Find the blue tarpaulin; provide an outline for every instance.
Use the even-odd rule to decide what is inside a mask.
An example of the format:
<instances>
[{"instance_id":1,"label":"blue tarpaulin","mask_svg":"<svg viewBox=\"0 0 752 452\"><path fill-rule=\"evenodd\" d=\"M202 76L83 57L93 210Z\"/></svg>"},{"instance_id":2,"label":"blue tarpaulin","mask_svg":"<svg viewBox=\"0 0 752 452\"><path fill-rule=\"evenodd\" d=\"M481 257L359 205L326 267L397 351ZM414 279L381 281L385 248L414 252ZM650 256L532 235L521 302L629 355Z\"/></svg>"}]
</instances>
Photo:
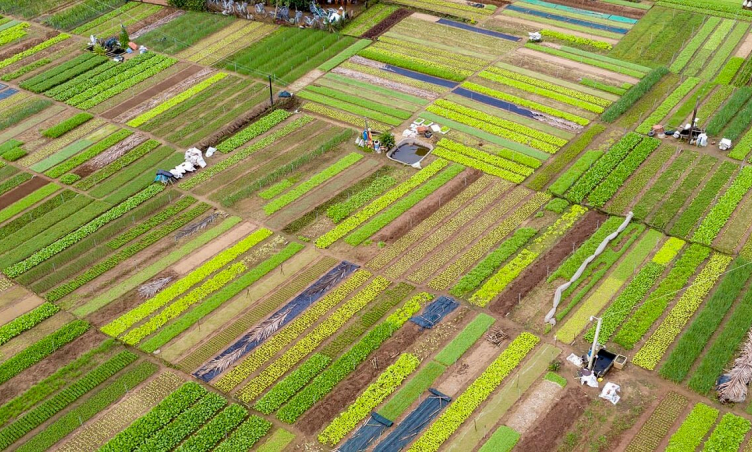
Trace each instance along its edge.
<instances>
[{"instance_id":1,"label":"blue tarpaulin","mask_svg":"<svg viewBox=\"0 0 752 452\"><path fill-rule=\"evenodd\" d=\"M417 408L413 411L391 432L389 436L374 449L374 452L394 452L403 450L433 419L437 417L444 408L451 402L451 398L432 388L431 388L426 399L423 400Z\"/></svg>"},{"instance_id":2,"label":"blue tarpaulin","mask_svg":"<svg viewBox=\"0 0 752 452\"><path fill-rule=\"evenodd\" d=\"M354 435L345 443L341 447L337 449L340 452L359 452L364 451L374 444L386 429L392 426L393 422L378 414L379 413L372 412L370 417Z\"/></svg>"},{"instance_id":3,"label":"blue tarpaulin","mask_svg":"<svg viewBox=\"0 0 752 452\"><path fill-rule=\"evenodd\" d=\"M425 308L422 314L419 314L410 318L410 321L420 326L425 329L430 329L439 322L447 315L456 309L460 305L457 301L450 297L446 296L441 296Z\"/></svg>"},{"instance_id":4,"label":"blue tarpaulin","mask_svg":"<svg viewBox=\"0 0 752 452\"><path fill-rule=\"evenodd\" d=\"M628 29L622 28L601 24L573 18L545 12L517 6L515 5L508 5L506 10L518 12L553 20L584 26L589 28L607 31L621 34L625 34L630 30Z\"/></svg>"},{"instance_id":5,"label":"blue tarpaulin","mask_svg":"<svg viewBox=\"0 0 752 452\"><path fill-rule=\"evenodd\" d=\"M446 19L441 19L437 22L440 24L446 25L470 31L477 33L499 38L511 41L518 42L522 38L507 34L484 29L472 26L467 24Z\"/></svg>"}]
</instances>

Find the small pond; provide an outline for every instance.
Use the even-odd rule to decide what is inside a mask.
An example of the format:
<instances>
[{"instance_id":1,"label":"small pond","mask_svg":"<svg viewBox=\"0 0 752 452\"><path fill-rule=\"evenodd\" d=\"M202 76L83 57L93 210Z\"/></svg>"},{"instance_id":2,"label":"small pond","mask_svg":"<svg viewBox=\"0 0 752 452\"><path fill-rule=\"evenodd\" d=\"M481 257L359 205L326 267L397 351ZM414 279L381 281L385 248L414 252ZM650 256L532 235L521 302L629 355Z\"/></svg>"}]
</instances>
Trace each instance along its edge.
<instances>
[{"instance_id":1,"label":"small pond","mask_svg":"<svg viewBox=\"0 0 752 452\"><path fill-rule=\"evenodd\" d=\"M413 165L421 161L431 152L432 146L410 139L402 141L395 146L395 148L387 153L387 157L393 160L398 161L407 165Z\"/></svg>"}]
</instances>

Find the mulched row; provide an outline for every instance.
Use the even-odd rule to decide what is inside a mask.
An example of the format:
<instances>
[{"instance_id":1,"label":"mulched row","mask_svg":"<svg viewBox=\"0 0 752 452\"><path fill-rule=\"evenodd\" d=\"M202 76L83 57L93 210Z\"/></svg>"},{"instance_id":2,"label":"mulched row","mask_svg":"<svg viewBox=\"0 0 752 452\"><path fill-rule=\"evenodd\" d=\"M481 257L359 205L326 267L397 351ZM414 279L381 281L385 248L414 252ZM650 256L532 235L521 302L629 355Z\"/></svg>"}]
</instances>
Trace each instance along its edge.
<instances>
[{"instance_id":1,"label":"mulched row","mask_svg":"<svg viewBox=\"0 0 752 452\"><path fill-rule=\"evenodd\" d=\"M388 31L392 27L402 20L411 15L412 11L402 8L400 8L361 35L361 38L371 39L375 39L382 34Z\"/></svg>"}]
</instances>

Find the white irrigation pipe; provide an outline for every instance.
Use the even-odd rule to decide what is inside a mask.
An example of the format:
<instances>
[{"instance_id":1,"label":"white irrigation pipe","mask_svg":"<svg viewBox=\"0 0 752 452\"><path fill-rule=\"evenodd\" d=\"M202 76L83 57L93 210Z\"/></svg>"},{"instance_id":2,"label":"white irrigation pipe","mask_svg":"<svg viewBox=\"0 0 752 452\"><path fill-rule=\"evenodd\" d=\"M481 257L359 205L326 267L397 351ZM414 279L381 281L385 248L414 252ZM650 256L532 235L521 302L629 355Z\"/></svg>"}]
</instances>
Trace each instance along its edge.
<instances>
[{"instance_id":1,"label":"white irrigation pipe","mask_svg":"<svg viewBox=\"0 0 752 452\"><path fill-rule=\"evenodd\" d=\"M629 212L623 223L618 227L616 231L611 234L604 239L592 255L585 259L581 265L569 281L557 288L554 297L552 309L547 313L544 319L544 322L554 325L556 324L555 316L556 310L561 300L562 293L574 283L578 280L588 265L604 251L609 242L616 238L629 224L633 216L633 212Z\"/></svg>"}]
</instances>

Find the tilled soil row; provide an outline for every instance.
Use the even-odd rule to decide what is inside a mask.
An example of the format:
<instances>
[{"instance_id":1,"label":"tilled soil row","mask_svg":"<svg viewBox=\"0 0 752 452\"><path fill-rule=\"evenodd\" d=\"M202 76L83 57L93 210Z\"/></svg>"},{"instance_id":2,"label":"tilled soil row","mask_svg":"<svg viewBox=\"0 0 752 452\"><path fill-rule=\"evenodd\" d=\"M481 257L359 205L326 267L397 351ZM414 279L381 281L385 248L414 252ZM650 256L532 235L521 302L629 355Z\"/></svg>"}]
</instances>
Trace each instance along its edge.
<instances>
[{"instance_id":1,"label":"tilled soil row","mask_svg":"<svg viewBox=\"0 0 752 452\"><path fill-rule=\"evenodd\" d=\"M6 383L0 386L0 404L4 404L10 400L25 392L33 385L49 376L70 362L84 354L98 344L102 339L102 334L92 327L91 329L78 338L62 347L38 363L32 366L14 377Z\"/></svg>"},{"instance_id":2,"label":"tilled soil row","mask_svg":"<svg viewBox=\"0 0 752 452\"><path fill-rule=\"evenodd\" d=\"M559 438L571 427L584 411L590 400L590 396L578 386L571 386L566 389L564 394L540 421L522 439L515 448L516 451L527 452L537 452L554 450Z\"/></svg>"},{"instance_id":3,"label":"tilled soil row","mask_svg":"<svg viewBox=\"0 0 752 452\"><path fill-rule=\"evenodd\" d=\"M0 60L6 59L31 48L51 38L57 34L56 32L48 31L41 37L27 40L20 43L19 44L9 48L3 52L0 52Z\"/></svg>"},{"instance_id":4,"label":"tilled soil row","mask_svg":"<svg viewBox=\"0 0 752 452\"><path fill-rule=\"evenodd\" d=\"M143 26L137 30L130 33L131 40L134 40L147 33L185 14L185 11L180 10L176 11L171 9L166 8L162 10L170 13L158 18L150 23L147 23L148 19L140 22ZM154 15L150 17L154 17Z\"/></svg>"},{"instance_id":5,"label":"tilled soil row","mask_svg":"<svg viewBox=\"0 0 752 452\"><path fill-rule=\"evenodd\" d=\"M468 169L419 203L385 228L373 238L374 243L383 241L390 243L398 239L411 230L415 226L427 218L443 205L450 201L470 184L479 179L484 174L480 171L472 169Z\"/></svg>"},{"instance_id":6,"label":"tilled soil row","mask_svg":"<svg viewBox=\"0 0 752 452\"><path fill-rule=\"evenodd\" d=\"M48 180L41 177L35 176L13 189L1 196L0 197L0 209L5 208L29 194L35 191L43 186L48 184Z\"/></svg>"},{"instance_id":7,"label":"tilled soil row","mask_svg":"<svg viewBox=\"0 0 752 452\"><path fill-rule=\"evenodd\" d=\"M549 270L554 271L572 252L573 247L578 247L593 234L600 224L606 220L606 215L591 210L580 222L570 229L568 233L552 248L542 256L508 286L506 290L490 305L490 310L496 314L505 315L523 298L546 278Z\"/></svg>"},{"instance_id":8,"label":"tilled soil row","mask_svg":"<svg viewBox=\"0 0 752 452\"><path fill-rule=\"evenodd\" d=\"M211 146L215 146L225 138L240 130L261 116L274 109L291 109L297 104L297 97L279 98L276 94L274 97L274 104L273 108L264 102L258 105L224 127L195 145L198 149L205 149Z\"/></svg>"},{"instance_id":9,"label":"tilled soil row","mask_svg":"<svg viewBox=\"0 0 752 452\"><path fill-rule=\"evenodd\" d=\"M402 8L400 8L392 13L374 26L361 35L361 38L374 39L386 32L392 27L399 22L412 14L412 11Z\"/></svg>"},{"instance_id":10,"label":"tilled soil row","mask_svg":"<svg viewBox=\"0 0 752 452\"><path fill-rule=\"evenodd\" d=\"M425 330L412 322L408 322L389 339L352 373L335 387L336 388L320 401L298 421L298 426L305 435L312 435L318 432L356 399L366 386L390 365L395 362L399 355L403 352L420 337Z\"/></svg>"}]
</instances>

